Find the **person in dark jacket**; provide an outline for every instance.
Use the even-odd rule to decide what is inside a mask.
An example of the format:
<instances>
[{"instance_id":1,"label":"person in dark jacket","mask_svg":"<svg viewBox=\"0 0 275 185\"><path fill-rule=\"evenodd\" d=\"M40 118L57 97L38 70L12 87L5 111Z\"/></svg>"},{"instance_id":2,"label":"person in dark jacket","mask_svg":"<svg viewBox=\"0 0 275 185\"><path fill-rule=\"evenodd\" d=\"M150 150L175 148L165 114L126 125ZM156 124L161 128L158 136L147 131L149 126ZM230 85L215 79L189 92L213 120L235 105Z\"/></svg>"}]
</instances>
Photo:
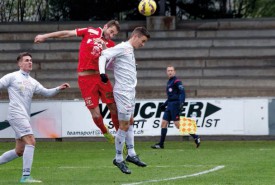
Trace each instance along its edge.
<instances>
[{"instance_id":1,"label":"person in dark jacket","mask_svg":"<svg viewBox=\"0 0 275 185\"><path fill-rule=\"evenodd\" d=\"M176 127L179 129L179 116L180 112L182 112L185 100L185 91L181 81L174 75L176 75L176 71L174 66L168 66L167 69L167 75L169 79L167 83L166 91L167 95L167 100L161 105L161 109L165 112L164 113L161 125L161 135L159 143L154 144L156 145L151 146L151 148L156 149L162 149L164 148L164 144L167 132L167 126L170 121L173 121ZM198 135L194 134L190 134L194 139L197 149L200 145L200 138Z\"/></svg>"}]
</instances>

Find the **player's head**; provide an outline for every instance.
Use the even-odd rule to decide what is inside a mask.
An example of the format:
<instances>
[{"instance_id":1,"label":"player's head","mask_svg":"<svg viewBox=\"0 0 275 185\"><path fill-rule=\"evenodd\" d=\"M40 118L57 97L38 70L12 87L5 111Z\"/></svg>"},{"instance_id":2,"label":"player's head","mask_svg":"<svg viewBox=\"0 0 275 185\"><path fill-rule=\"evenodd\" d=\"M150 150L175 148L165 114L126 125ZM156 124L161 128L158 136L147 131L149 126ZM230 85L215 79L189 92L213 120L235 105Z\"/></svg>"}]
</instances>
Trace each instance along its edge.
<instances>
[{"instance_id":1,"label":"player's head","mask_svg":"<svg viewBox=\"0 0 275 185\"><path fill-rule=\"evenodd\" d=\"M26 72L30 72L32 69L32 56L31 54L27 52L22 52L24 53L20 53L17 58L17 62L20 69Z\"/></svg>"},{"instance_id":2,"label":"player's head","mask_svg":"<svg viewBox=\"0 0 275 185\"><path fill-rule=\"evenodd\" d=\"M166 69L167 75L169 79L175 76L176 75L176 71L174 66L171 65L167 66L167 71Z\"/></svg>"},{"instance_id":3,"label":"player's head","mask_svg":"<svg viewBox=\"0 0 275 185\"><path fill-rule=\"evenodd\" d=\"M120 30L120 26L118 21L114 20L112 20L108 22L104 25L103 30L103 37L108 40L113 38L116 34L117 35Z\"/></svg>"},{"instance_id":4,"label":"player's head","mask_svg":"<svg viewBox=\"0 0 275 185\"><path fill-rule=\"evenodd\" d=\"M131 32L130 42L135 49L137 49L143 47L150 37L150 33L148 32L146 28L142 27L136 27L132 33Z\"/></svg>"}]
</instances>

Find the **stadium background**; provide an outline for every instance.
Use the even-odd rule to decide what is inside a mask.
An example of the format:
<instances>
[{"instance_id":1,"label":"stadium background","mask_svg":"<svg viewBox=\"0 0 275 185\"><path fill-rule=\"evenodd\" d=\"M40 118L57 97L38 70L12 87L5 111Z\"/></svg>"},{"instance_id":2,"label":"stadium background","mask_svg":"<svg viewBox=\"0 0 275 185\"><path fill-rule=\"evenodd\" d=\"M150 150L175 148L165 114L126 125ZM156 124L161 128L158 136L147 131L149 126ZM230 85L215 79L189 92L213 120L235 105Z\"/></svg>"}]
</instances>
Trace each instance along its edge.
<instances>
[{"instance_id":1,"label":"stadium background","mask_svg":"<svg viewBox=\"0 0 275 185\"><path fill-rule=\"evenodd\" d=\"M198 16L184 20L182 14L179 19L179 11L173 12L173 1L166 1L166 7L160 6L156 15L147 18L138 16L140 20L123 20L128 12L124 10L120 17L122 30L116 39L116 43L127 39L130 32L136 26L147 26L153 37L143 49L136 51L138 75L137 98L141 101L156 99L160 102L165 100L165 85L166 79L165 68L169 63L177 68L177 76L182 79L187 92L187 100L206 101L213 98L217 101L223 101L228 98L242 101L251 100L259 100L259 96L267 102L267 115L263 116L268 127L268 132L260 135L265 139L272 139L275 132L275 119L272 113L274 109L275 65L274 55L275 37L274 31L275 27L274 18L247 18L254 14L242 13L243 19L236 19L238 16L232 14L230 19L222 19L222 13L219 19L204 19ZM76 70L79 38L63 40L54 39L39 45L33 44L34 35L42 33L88 26L102 26L107 18L97 19L86 21L71 21L79 19L72 17L59 19L59 23L49 18L43 19L37 15L32 17L26 9L24 14L18 10L14 20L6 20L1 13L0 36L0 61L1 67L0 76L17 69L14 63L15 57L19 52L28 51L33 54L34 62L34 68L32 75L40 81L48 88L67 80L73 87L67 92L63 92L54 98L57 102L61 102L81 99L77 84ZM7 91L1 90L1 101L8 101ZM235 6L237 1L227 1L226 8L230 3ZM253 138L261 138L254 134L244 134ZM230 115L235 118L234 122L241 122L241 118ZM48 101L38 96L34 100ZM5 121L5 114L1 114L1 121ZM28 4L21 4L21 8L27 8ZM130 5L136 5L136 1ZM164 1L158 1L159 5ZM110 73L112 81L113 75ZM23 2L18 0L19 4ZM117 2L123 4L123 1Z\"/></svg>"}]
</instances>

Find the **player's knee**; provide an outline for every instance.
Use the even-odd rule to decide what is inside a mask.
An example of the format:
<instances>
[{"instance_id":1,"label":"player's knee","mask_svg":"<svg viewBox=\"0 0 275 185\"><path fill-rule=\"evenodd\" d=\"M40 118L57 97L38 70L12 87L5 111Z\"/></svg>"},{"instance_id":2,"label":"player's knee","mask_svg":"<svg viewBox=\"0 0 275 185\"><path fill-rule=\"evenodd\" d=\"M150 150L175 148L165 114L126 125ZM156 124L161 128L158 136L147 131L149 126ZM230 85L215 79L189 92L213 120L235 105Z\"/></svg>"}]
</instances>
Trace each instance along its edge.
<instances>
[{"instance_id":1,"label":"player's knee","mask_svg":"<svg viewBox=\"0 0 275 185\"><path fill-rule=\"evenodd\" d=\"M130 124L128 121L120 121L119 126L120 129L124 131L128 131Z\"/></svg>"},{"instance_id":2,"label":"player's knee","mask_svg":"<svg viewBox=\"0 0 275 185\"><path fill-rule=\"evenodd\" d=\"M134 123L134 118L132 116L130 119L130 125L133 125Z\"/></svg>"},{"instance_id":3,"label":"player's knee","mask_svg":"<svg viewBox=\"0 0 275 185\"><path fill-rule=\"evenodd\" d=\"M23 156L24 150L24 148L16 148L15 153L16 151L16 153L19 157Z\"/></svg>"},{"instance_id":4,"label":"player's knee","mask_svg":"<svg viewBox=\"0 0 275 185\"><path fill-rule=\"evenodd\" d=\"M166 121L162 121L161 126L161 128L167 128L168 122Z\"/></svg>"},{"instance_id":5,"label":"player's knee","mask_svg":"<svg viewBox=\"0 0 275 185\"><path fill-rule=\"evenodd\" d=\"M109 109L111 114L117 114L117 110L116 105L115 103L110 103L112 104L107 104L108 109Z\"/></svg>"}]
</instances>

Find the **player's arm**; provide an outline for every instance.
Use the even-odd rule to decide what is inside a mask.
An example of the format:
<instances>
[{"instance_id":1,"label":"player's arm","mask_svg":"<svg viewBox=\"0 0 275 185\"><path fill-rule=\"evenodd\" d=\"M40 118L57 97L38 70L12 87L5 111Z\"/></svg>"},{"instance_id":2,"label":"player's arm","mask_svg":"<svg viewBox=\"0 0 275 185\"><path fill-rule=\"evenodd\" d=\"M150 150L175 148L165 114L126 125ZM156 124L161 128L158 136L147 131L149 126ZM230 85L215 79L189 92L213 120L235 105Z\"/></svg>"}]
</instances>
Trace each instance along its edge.
<instances>
[{"instance_id":1,"label":"player's arm","mask_svg":"<svg viewBox=\"0 0 275 185\"><path fill-rule=\"evenodd\" d=\"M99 57L99 69L101 80L102 82L106 83L108 82L108 78L106 74L105 73L105 68L107 59L106 56L102 55Z\"/></svg>"},{"instance_id":2,"label":"player's arm","mask_svg":"<svg viewBox=\"0 0 275 185\"><path fill-rule=\"evenodd\" d=\"M36 36L34 40L35 43L40 43L45 41L46 39L51 38L63 38L72 37L77 35L76 32L76 30L62 30L64 31L50 32L52 33L41 34Z\"/></svg>"},{"instance_id":3,"label":"player's arm","mask_svg":"<svg viewBox=\"0 0 275 185\"><path fill-rule=\"evenodd\" d=\"M108 49L107 48L106 44L104 40L100 38L96 38L95 40L94 38L94 42L98 43L102 45L102 50Z\"/></svg>"},{"instance_id":4,"label":"player's arm","mask_svg":"<svg viewBox=\"0 0 275 185\"><path fill-rule=\"evenodd\" d=\"M38 82L37 81L37 85L35 91L36 94L40 94L47 97L53 96L60 92L60 90L63 90L68 88L71 86L67 83L64 83L57 87L49 89L46 88Z\"/></svg>"},{"instance_id":5,"label":"player's arm","mask_svg":"<svg viewBox=\"0 0 275 185\"><path fill-rule=\"evenodd\" d=\"M9 85L12 79L12 77L11 73L9 74L7 74L1 78L0 79L0 89L7 88Z\"/></svg>"},{"instance_id":6,"label":"player's arm","mask_svg":"<svg viewBox=\"0 0 275 185\"><path fill-rule=\"evenodd\" d=\"M105 49L107 50L102 51L101 56L99 58L99 69L101 80L102 82L106 83L108 80L108 78L105 71L106 63L107 61L112 60L118 56L122 53L124 49L118 45L116 46L111 48Z\"/></svg>"},{"instance_id":7,"label":"player's arm","mask_svg":"<svg viewBox=\"0 0 275 185\"><path fill-rule=\"evenodd\" d=\"M168 100L166 100L162 105L161 103L160 109L163 111L165 111L168 104Z\"/></svg>"},{"instance_id":8,"label":"player's arm","mask_svg":"<svg viewBox=\"0 0 275 185\"><path fill-rule=\"evenodd\" d=\"M181 81L178 81L176 84L180 94L179 96L180 106L179 108L181 111L184 105L185 99L185 90L183 86Z\"/></svg>"}]
</instances>

